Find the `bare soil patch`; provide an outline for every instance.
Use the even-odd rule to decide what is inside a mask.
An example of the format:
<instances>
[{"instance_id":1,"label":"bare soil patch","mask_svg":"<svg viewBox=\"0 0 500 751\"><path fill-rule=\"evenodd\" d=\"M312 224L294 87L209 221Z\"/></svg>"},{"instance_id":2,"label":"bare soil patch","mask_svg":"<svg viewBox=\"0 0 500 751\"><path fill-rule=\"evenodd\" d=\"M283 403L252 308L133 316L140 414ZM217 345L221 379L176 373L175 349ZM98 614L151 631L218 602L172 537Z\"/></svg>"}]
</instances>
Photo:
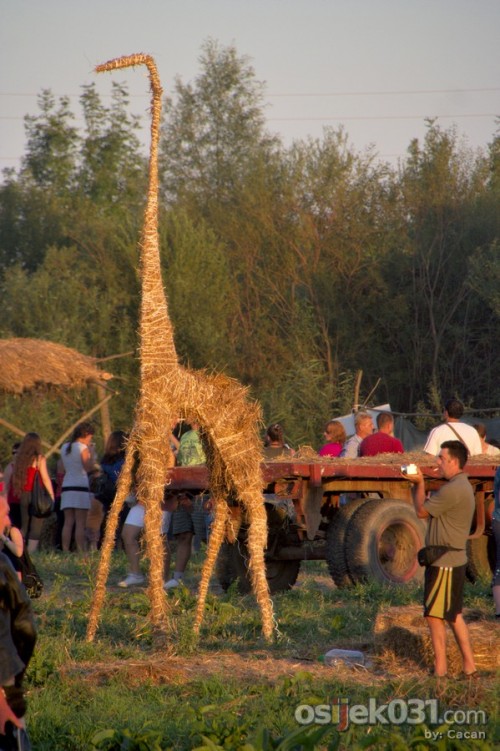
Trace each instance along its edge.
<instances>
[{"instance_id":1,"label":"bare soil patch","mask_svg":"<svg viewBox=\"0 0 500 751\"><path fill-rule=\"evenodd\" d=\"M181 684L218 677L233 681L255 683L267 683L271 685L284 678L296 676L298 672L304 671L324 679L327 674L355 682L375 684L386 679L386 675L358 667L328 666L316 661L300 658L275 658L264 652L260 654L254 652L250 655L219 652L213 655L205 655L184 657L159 655L145 660L124 660L111 663L98 663L92 662L68 663L63 670L65 675L78 676L79 680L87 680L92 683L106 682L119 677L130 686L139 685L147 681L158 684L171 683Z\"/></svg>"}]
</instances>

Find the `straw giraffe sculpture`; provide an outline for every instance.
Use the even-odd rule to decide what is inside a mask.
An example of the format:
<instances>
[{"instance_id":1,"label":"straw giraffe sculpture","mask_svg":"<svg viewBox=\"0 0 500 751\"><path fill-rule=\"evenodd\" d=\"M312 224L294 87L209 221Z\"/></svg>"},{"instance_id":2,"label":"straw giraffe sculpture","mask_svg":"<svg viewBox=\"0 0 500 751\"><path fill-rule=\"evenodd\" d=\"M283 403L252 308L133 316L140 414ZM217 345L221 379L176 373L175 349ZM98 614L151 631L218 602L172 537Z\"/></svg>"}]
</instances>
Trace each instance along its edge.
<instances>
[{"instance_id":1,"label":"straw giraffe sculpture","mask_svg":"<svg viewBox=\"0 0 500 751\"><path fill-rule=\"evenodd\" d=\"M225 376L190 370L179 364L161 276L158 230L158 152L162 90L154 58L142 53L115 59L97 67L96 73L132 66L146 65L152 94L151 135L148 190L140 249L141 267L140 356L140 391L132 428L114 502L110 510L98 568L96 584L87 630L87 640L93 640L104 600L119 513L135 479L138 500L145 506L145 545L150 564L148 595L151 603L150 617L154 626L165 633L170 626L168 600L163 589L163 547L160 535L162 513L161 507L168 470L175 463L169 444L170 425L178 418L195 418L201 426L206 452L215 516L201 578L194 627L197 633L201 625L209 582L221 544L231 532L230 516L226 500L229 494L237 498L246 513L248 524L249 569L254 592L260 609L264 636L271 640L274 624L273 612L266 578L264 552L267 542L267 522L262 493L261 461L262 457L259 434L260 410L257 404L248 400L247 390L236 381Z\"/></svg>"}]
</instances>

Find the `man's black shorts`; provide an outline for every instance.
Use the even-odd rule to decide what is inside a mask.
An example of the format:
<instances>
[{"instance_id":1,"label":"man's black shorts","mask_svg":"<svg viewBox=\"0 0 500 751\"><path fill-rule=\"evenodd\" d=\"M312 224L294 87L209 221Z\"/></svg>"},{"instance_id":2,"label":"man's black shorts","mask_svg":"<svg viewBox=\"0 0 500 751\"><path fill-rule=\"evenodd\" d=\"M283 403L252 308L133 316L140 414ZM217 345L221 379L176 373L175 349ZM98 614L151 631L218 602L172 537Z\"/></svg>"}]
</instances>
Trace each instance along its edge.
<instances>
[{"instance_id":1,"label":"man's black shorts","mask_svg":"<svg viewBox=\"0 0 500 751\"><path fill-rule=\"evenodd\" d=\"M465 579L466 565L456 567L446 567L428 566L425 571L424 594L424 615L438 618L454 623L456 616L462 612L463 594Z\"/></svg>"}]
</instances>

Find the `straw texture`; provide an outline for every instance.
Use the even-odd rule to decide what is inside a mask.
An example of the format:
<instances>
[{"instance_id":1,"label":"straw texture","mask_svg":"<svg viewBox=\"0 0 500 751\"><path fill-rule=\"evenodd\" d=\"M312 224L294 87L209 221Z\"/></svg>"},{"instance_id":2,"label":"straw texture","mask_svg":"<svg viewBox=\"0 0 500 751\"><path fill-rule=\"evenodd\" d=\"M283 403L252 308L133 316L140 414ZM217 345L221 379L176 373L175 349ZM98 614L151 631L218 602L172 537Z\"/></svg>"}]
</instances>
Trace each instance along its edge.
<instances>
[{"instance_id":1,"label":"straw texture","mask_svg":"<svg viewBox=\"0 0 500 751\"><path fill-rule=\"evenodd\" d=\"M169 443L170 425L179 418L199 421L206 450L211 490L215 506L215 523L202 573L194 630L200 629L209 581L225 532L229 526L228 497L237 498L244 509L249 527L250 576L261 613L264 636L271 639L274 622L265 569L264 552L267 542L267 523L263 499L261 470L262 452L258 429L261 417L259 406L248 399L247 389L228 377L184 368L178 361L161 273L158 232L158 148L162 90L153 58L142 53L117 59L96 67L97 73L143 64L148 68L152 97L151 142L148 190L141 243L140 390L133 428L127 449L127 458L107 525L87 632L88 639L94 639L103 602L119 511L127 494L135 481L138 499L145 507L146 553L150 561L149 593L152 623L165 633L172 628L163 587L163 547L160 535L161 507L168 470L174 462ZM137 462L137 470L134 478L133 468Z\"/></svg>"},{"instance_id":2,"label":"straw texture","mask_svg":"<svg viewBox=\"0 0 500 751\"><path fill-rule=\"evenodd\" d=\"M376 616L374 627L375 648L379 654L391 653L397 657L407 659L421 666L433 667L434 653L429 631L422 614L422 607L411 605L403 607L386 607L381 609ZM493 621L480 612L469 608L464 608L463 615L469 630L474 659L478 670L497 670L500 666L500 634ZM447 626L448 635L447 642L447 661L450 673L458 673L462 668L462 658L451 631Z\"/></svg>"},{"instance_id":3,"label":"straw texture","mask_svg":"<svg viewBox=\"0 0 500 751\"><path fill-rule=\"evenodd\" d=\"M42 340L27 338L12 338L0 341L0 391L15 394L19 394L42 387L65 388L80 388L90 383L100 383L110 380L113 375L99 369L94 358L84 355L73 349L60 344Z\"/></svg>"}]
</instances>

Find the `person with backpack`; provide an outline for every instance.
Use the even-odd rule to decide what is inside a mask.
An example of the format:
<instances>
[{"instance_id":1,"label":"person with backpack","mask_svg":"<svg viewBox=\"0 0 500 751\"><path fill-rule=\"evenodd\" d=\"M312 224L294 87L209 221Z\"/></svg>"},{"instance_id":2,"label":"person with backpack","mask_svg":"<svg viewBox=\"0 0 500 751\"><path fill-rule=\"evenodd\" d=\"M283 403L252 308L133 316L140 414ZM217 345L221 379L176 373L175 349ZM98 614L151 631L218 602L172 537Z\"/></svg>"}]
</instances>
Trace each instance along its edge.
<instances>
[{"instance_id":1,"label":"person with backpack","mask_svg":"<svg viewBox=\"0 0 500 751\"><path fill-rule=\"evenodd\" d=\"M451 398L445 403L443 411L443 423L434 428L430 432L423 450L427 453L437 456L444 441L454 440L458 440L465 445L469 457L479 455L483 453L480 436L474 427L461 421L464 411L464 406L461 401L455 398Z\"/></svg>"},{"instance_id":2,"label":"person with backpack","mask_svg":"<svg viewBox=\"0 0 500 751\"><path fill-rule=\"evenodd\" d=\"M36 432L29 432L25 436L18 449L13 462L12 481L12 491L20 500L21 522L21 533L27 545L28 552L31 553L37 550L44 520L31 515L30 510L33 487L38 475L49 496L54 500L54 493L51 479L48 473L46 458L42 453L41 437Z\"/></svg>"},{"instance_id":3,"label":"person with backpack","mask_svg":"<svg viewBox=\"0 0 500 751\"><path fill-rule=\"evenodd\" d=\"M104 538L106 523L110 508L116 494L118 479L124 464L127 438L128 434L122 430L116 430L111 432L106 442L103 455L100 461L100 471L91 479L90 486L93 496L89 513L87 517L87 533L90 549L97 549ZM116 534L117 539L119 539L128 510L123 508L120 513L118 527Z\"/></svg>"}]
</instances>

